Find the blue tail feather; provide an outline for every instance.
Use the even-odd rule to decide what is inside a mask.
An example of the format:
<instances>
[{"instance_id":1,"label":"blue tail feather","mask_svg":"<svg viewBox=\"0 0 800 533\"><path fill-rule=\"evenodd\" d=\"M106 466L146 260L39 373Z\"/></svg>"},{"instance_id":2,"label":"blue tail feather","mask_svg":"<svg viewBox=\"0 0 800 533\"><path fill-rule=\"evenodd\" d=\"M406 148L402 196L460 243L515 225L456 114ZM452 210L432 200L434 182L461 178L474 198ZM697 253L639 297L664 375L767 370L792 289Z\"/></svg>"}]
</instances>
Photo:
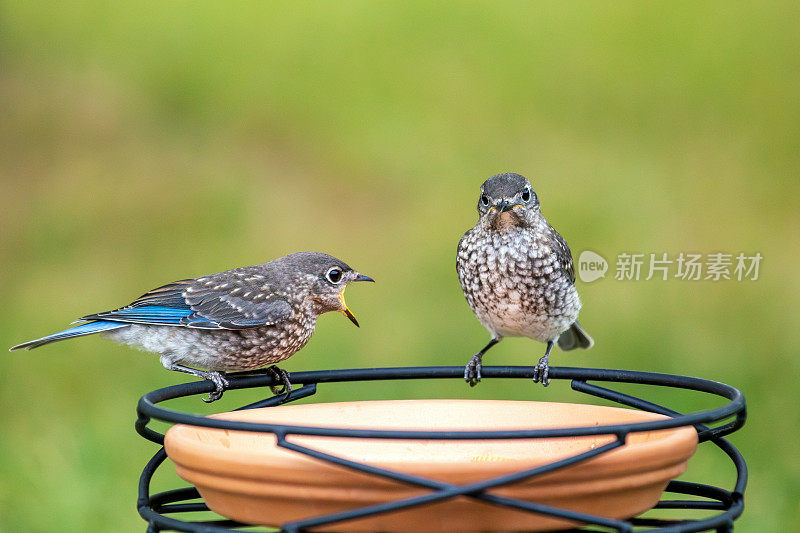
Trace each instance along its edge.
<instances>
[{"instance_id":1,"label":"blue tail feather","mask_svg":"<svg viewBox=\"0 0 800 533\"><path fill-rule=\"evenodd\" d=\"M130 325L124 323L108 321L95 321L76 326L41 338L23 343L12 347L10 350L23 349L32 349L50 343L75 337L89 335L121 328Z\"/></svg>"}]
</instances>

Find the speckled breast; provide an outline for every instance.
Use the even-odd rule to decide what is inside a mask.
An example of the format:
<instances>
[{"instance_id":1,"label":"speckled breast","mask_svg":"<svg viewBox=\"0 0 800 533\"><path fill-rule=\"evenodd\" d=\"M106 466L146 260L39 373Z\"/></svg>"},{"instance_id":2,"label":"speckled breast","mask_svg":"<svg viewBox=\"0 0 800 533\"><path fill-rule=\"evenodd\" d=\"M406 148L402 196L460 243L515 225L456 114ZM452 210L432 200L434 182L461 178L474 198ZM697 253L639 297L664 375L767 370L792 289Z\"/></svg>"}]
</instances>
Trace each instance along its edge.
<instances>
[{"instance_id":1,"label":"speckled breast","mask_svg":"<svg viewBox=\"0 0 800 533\"><path fill-rule=\"evenodd\" d=\"M479 320L488 330L498 336L524 336L544 341L554 340L574 322L580 308L580 302L575 288L550 245L534 231L518 228L496 231L476 227L466 234L459 244L457 264L459 279L468 302Z\"/></svg>"},{"instance_id":2,"label":"speckled breast","mask_svg":"<svg viewBox=\"0 0 800 533\"><path fill-rule=\"evenodd\" d=\"M220 344L220 352L217 364L221 369L231 371L256 369L285 360L306 345L312 336L314 329L314 323L308 324L298 321L289 321L281 324L237 331L215 332L223 335L228 334L227 338Z\"/></svg>"}]
</instances>

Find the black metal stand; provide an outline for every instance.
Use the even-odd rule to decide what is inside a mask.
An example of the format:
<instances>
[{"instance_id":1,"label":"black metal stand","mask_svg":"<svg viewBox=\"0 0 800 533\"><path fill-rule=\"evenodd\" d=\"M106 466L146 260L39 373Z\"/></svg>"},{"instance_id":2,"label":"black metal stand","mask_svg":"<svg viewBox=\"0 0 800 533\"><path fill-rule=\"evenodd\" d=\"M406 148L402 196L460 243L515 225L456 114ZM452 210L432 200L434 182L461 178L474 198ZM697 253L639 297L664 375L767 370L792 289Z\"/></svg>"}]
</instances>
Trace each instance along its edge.
<instances>
[{"instance_id":1,"label":"black metal stand","mask_svg":"<svg viewBox=\"0 0 800 533\"><path fill-rule=\"evenodd\" d=\"M270 433L276 435L278 446L357 471L429 489L430 493L421 496L283 524L280 531L292 533L315 527L437 502L459 496L465 496L495 505L572 520L586 524L580 531L598 531L678 533L704 531L731 532L734 520L743 512L743 497L747 481L747 465L738 450L722 437L741 428L746 418L745 398L739 390L722 383L699 378L636 371L551 367L550 379L570 380L573 390L630 407L669 416L666 420L618 425L575 428L507 431L408 431L360 430L263 424L214 419L167 409L156 405L170 399L207 393L215 388L210 381L190 382L153 391L140 398L136 431L145 438L163 446L164 435L146 427L151 419L222 429ZM701 519L679 518L674 519L636 518L619 521L495 495L490 489L517 482L587 460L623 445L628 434L690 425L696 428L700 443L710 442L729 456L736 471L736 483L731 491L705 484L671 481L665 492L686 496L682 499L661 500L655 508L661 509L717 511L713 516ZM306 435L386 439L518 439L605 435L616 437L610 443L572 457L539 467L496 478L459 486L379 468L330 455L289 441L288 435ZM235 531L247 525L224 519L200 521L181 521L166 514L209 511L204 503L190 501L201 498L195 488L191 487L150 494L150 484L153 474L167 457L162 447L143 469L139 485L138 511L149 524L148 532L177 531L210 533ZM463 379L463 367L404 367L301 372L291 374L291 382L298 386L288 396L279 395L239 408L246 409L278 405L315 394L319 383L409 379ZM588 381L641 384L697 391L726 398L729 403L714 409L684 414L637 397L593 384ZM230 389L261 387L277 384L270 375L243 373L229 375ZM532 379L533 367L483 367L482 373L485 378ZM707 425L728 420L720 425Z\"/></svg>"}]
</instances>

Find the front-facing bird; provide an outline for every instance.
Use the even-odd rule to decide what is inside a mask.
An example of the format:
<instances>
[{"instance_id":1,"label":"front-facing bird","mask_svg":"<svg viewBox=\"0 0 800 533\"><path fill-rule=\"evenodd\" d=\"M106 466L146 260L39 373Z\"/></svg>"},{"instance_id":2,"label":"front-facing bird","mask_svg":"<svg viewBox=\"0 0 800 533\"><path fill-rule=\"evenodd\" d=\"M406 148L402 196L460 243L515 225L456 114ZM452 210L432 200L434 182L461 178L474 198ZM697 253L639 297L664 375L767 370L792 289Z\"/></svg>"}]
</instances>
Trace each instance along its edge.
<instances>
[{"instance_id":1,"label":"front-facing bird","mask_svg":"<svg viewBox=\"0 0 800 533\"><path fill-rule=\"evenodd\" d=\"M55 334L14 346L11 350L23 348L31 349L52 342L101 332L113 340L161 355L160 360L165 368L212 380L216 387L207 401L219 399L228 384L223 372L256 369L285 360L306 345L314 331L318 316L329 311L341 311L358 327L357 321L346 305L343 295L346 285L354 281L374 281L367 276L362 275L337 258L318 252L298 252L262 264L174 282L148 292L127 306L111 311L88 315L81 318L85 323ZM290 386L286 372L272 366L272 371L289 392Z\"/></svg>"},{"instance_id":2,"label":"front-facing bird","mask_svg":"<svg viewBox=\"0 0 800 533\"><path fill-rule=\"evenodd\" d=\"M581 305L574 283L575 279L572 256L566 242L542 215L538 199L527 179L519 174L507 173L493 176L483 183L478 202L479 222L463 236L458 245L457 258L457 271L464 295L479 321L492 334L488 345L474 355L465 368L465 379L472 387L481 380L482 356L504 337L527 337L546 343L546 352L534 368L534 380L548 385L549 354L556 341L563 350L592 347L593 342L576 321Z\"/></svg>"}]
</instances>

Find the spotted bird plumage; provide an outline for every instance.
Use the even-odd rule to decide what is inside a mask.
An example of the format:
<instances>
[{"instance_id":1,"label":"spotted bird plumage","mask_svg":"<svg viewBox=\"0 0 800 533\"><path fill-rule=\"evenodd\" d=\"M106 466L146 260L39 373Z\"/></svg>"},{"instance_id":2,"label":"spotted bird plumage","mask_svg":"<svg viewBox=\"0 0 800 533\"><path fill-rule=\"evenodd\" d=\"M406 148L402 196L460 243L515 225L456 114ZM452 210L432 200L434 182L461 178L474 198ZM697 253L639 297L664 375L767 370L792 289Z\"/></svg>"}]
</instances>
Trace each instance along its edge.
<instances>
[{"instance_id":1,"label":"spotted bird plumage","mask_svg":"<svg viewBox=\"0 0 800 533\"><path fill-rule=\"evenodd\" d=\"M482 356L504 337L527 337L547 344L546 352L534 368L534 380L547 384L550 352L555 342L564 350L592 347L593 342L576 321L581 305L575 285L575 274L571 252L565 240L548 222L542 214L537 196L526 178L518 174L506 173L491 177L482 185L478 203L479 220L475 226L466 232L458 244L456 269L467 302L480 322L490 333L491 339L487 346L474 355L465 368L465 380L473 386L481 380Z\"/></svg>"},{"instance_id":2,"label":"spotted bird plumage","mask_svg":"<svg viewBox=\"0 0 800 533\"><path fill-rule=\"evenodd\" d=\"M313 334L318 316L328 311L341 311L358 326L357 322L344 301L343 293L347 284L354 281L373 281L369 277L360 274L335 257L320 252L299 252L282 257L261 265L242 267L206 276L173 282L149 291L128 305L115 310L87 315L80 319L86 323L55 334L21 344L11 349L33 348L64 339L99 333L118 342L161 355L160 360L165 368L188 373L212 380L217 387L208 400L219 399L227 383L223 372L256 369L283 361L305 346ZM286 386L290 387L286 373L275 368Z\"/></svg>"}]
</instances>

